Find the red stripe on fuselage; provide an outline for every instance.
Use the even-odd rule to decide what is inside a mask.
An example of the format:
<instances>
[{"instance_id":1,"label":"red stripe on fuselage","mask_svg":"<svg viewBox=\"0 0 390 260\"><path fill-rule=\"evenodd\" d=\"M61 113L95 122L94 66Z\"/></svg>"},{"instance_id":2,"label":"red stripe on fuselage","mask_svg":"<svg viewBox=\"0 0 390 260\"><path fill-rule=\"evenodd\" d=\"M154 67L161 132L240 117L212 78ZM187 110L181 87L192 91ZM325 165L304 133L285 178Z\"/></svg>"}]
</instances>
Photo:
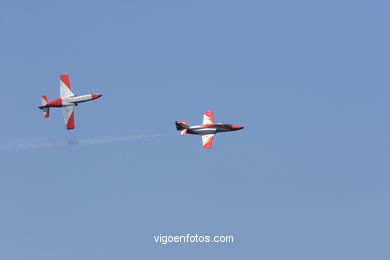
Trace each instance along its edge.
<instances>
[{"instance_id":1,"label":"red stripe on fuselage","mask_svg":"<svg viewBox=\"0 0 390 260\"><path fill-rule=\"evenodd\" d=\"M62 99L63 98L58 98L56 99L51 101L46 104L47 107L62 107L63 104Z\"/></svg>"}]
</instances>

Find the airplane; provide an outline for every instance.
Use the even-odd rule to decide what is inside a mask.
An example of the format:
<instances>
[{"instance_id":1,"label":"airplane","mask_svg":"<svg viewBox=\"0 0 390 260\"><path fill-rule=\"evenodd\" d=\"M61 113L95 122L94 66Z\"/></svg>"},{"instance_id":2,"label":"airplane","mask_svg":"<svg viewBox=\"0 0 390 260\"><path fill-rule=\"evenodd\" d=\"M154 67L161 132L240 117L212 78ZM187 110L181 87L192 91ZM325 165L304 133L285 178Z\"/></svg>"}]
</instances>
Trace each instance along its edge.
<instances>
[{"instance_id":1,"label":"airplane","mask_svg":"<svg viewBox=\"0 0 390 260\"><path fill-rule=\"evenodd\" d=\"M193 126L189 126L186 120L180 121L176 121L176 129L181 131L181 136L188 134L202 135L202 140L203 148L207 149L212 147L213 138L216 133L223 132L227 132L240 130L244 128L244 127L237 125L228 124L220 123L214 124L213 114L213 110L208 110L204 112L203 121L202 125Z\"/></svg>"},{"instance_id":2,"label":"airplane","mask_svg":"<svg viewBox=\"0 0 390 260\"><path fill-rule=\"evenodd\" d=\"M79 96L75 95L71 90L69 79L69 74L60 74L60 97L51 101L48 101L47 96L43 95L42 98L42 104L39 109L43 110L43 114L44 118L49 118L49 113L50 107L58 107L62 108L64 119L65 119L66 129L70 130L75 128L74 117L74 108L80 103L89 101L94 100L103 96L99 94L91 94Z\"/></svg>"}]
</instances>

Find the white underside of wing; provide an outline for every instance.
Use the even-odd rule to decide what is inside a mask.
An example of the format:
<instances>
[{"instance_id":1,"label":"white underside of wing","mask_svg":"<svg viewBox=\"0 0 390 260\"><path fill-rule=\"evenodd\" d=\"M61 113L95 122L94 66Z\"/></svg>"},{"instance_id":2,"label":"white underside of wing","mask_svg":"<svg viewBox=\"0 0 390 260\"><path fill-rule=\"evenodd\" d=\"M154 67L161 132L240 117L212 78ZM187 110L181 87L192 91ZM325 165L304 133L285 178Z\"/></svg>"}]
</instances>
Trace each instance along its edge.
<instances>
[{"instance_id":1,"label":"white underside of wing","mask_svg":"<svg viewBox=\"0 0 390 260\"><path fill-rule=\"evenodd\" d=\"M204 135L202 136L202 140L203 148L208 149L206 148L211 148L212 146L212 145L214 134L207 134L209 135Z\"/></svg>"},{"instance_id":2,"label":"white underside of wing","mask_svg":"<svg viewBox=\"0 0 390 260\"><path fill-rule=\"evenodd\" d=\"M75 96L75 95L70 89L64 82L60 80L60 97L62 97Z\"/></svg>"},{"instance_id":3,"label":"white underside of wing","mask_svg":"<svg viewBox=\"0 0 390 260\"><path fill-rule=\"evenodd\" d=\"M72 105L68 106L62 107L63 114L66 126L68 130L71 129L73 129L75 127L74 120L74 105Z\"/></svg>"},{"instance_id":4,"label":"white underside of wing","mask_svg":"<svg viewBox=\"0 0 390 260\"><path fill-rule=\"evenodd\" d=\"M203 119L203 125L213 125L214 123L213 115L213 111L209 110L208 110L204 112Z\"/></svg>"}]
</instances>

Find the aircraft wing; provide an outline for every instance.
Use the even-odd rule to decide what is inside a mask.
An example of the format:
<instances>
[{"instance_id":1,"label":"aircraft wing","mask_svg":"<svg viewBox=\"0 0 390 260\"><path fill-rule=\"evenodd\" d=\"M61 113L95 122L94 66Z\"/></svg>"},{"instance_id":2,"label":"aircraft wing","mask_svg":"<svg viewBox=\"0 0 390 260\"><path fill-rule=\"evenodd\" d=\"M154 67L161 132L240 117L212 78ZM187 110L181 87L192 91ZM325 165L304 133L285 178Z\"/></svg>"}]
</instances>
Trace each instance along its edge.
<instances>
[{"instance_id":1,"label":"aircraft wing","mask_svg":"<svg viewBox=\"0 0 390 260\"><path fill-rule=\"evenodd\" d=\"M212 110L208 110L204 112L203 121L203 125L210 125L210 124L214 125L213 112Z\"/></svg>"},{"instance_id":2,"label":"aircraft wing","mask_svg":"<svg viewBox=\"0 0 390 260\"><path fill-rule=\"evenodd\" d=\"M207 149L212 147L212 145L214 134L210 134L206 135L202 135L202 138L203 148Z\"/></svg>"},{"instance_id":3,"label":"aircraft wing","mask_svg":"<svg viewBox=\"0 0 390 260\"><path fill-rule=\"evenodd\" d=\"M76 96L75 95L71 90L70 82L69 79L69 75L67 74L61 74L60 77L60 97L72 96Z\"/></svg>"},{"instance_id":4,"label":"aircraft wing","mask_svg":"<svg viewBox=\"0 0 390 260\"><path fill-rule=\"evenodd\" d=\"M76 106L64 106L66 107L62 107L63 114L67 130L70 130L75 128L74 117L74 107Z\"/></svg>"}]
</instances>

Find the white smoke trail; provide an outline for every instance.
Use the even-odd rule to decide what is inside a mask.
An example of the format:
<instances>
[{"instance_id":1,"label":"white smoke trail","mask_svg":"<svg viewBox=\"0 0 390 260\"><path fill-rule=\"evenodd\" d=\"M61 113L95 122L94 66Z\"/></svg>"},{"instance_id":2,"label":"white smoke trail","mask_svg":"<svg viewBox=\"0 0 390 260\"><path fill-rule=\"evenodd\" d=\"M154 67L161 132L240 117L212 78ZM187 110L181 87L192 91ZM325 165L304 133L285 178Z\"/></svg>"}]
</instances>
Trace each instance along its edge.
<instances>
[{"instance_id":1,"label":"white smoke trail","mask_svg":"<svg viewBox=\"0 0 390 260\"><path fill-rule=\"evenodd\" d=\"M148 135L144 134L139 135L115 136L102 137L83 139L54 140L43 140L41 139L16 141L0 142L0 150L18 150L35 149L54 148L72 146L83 146L99 144L108 144L122 142L129 142L158 137L165 137L175 135L173 134L150 134Z\"/></svg>"}]
</instances>

